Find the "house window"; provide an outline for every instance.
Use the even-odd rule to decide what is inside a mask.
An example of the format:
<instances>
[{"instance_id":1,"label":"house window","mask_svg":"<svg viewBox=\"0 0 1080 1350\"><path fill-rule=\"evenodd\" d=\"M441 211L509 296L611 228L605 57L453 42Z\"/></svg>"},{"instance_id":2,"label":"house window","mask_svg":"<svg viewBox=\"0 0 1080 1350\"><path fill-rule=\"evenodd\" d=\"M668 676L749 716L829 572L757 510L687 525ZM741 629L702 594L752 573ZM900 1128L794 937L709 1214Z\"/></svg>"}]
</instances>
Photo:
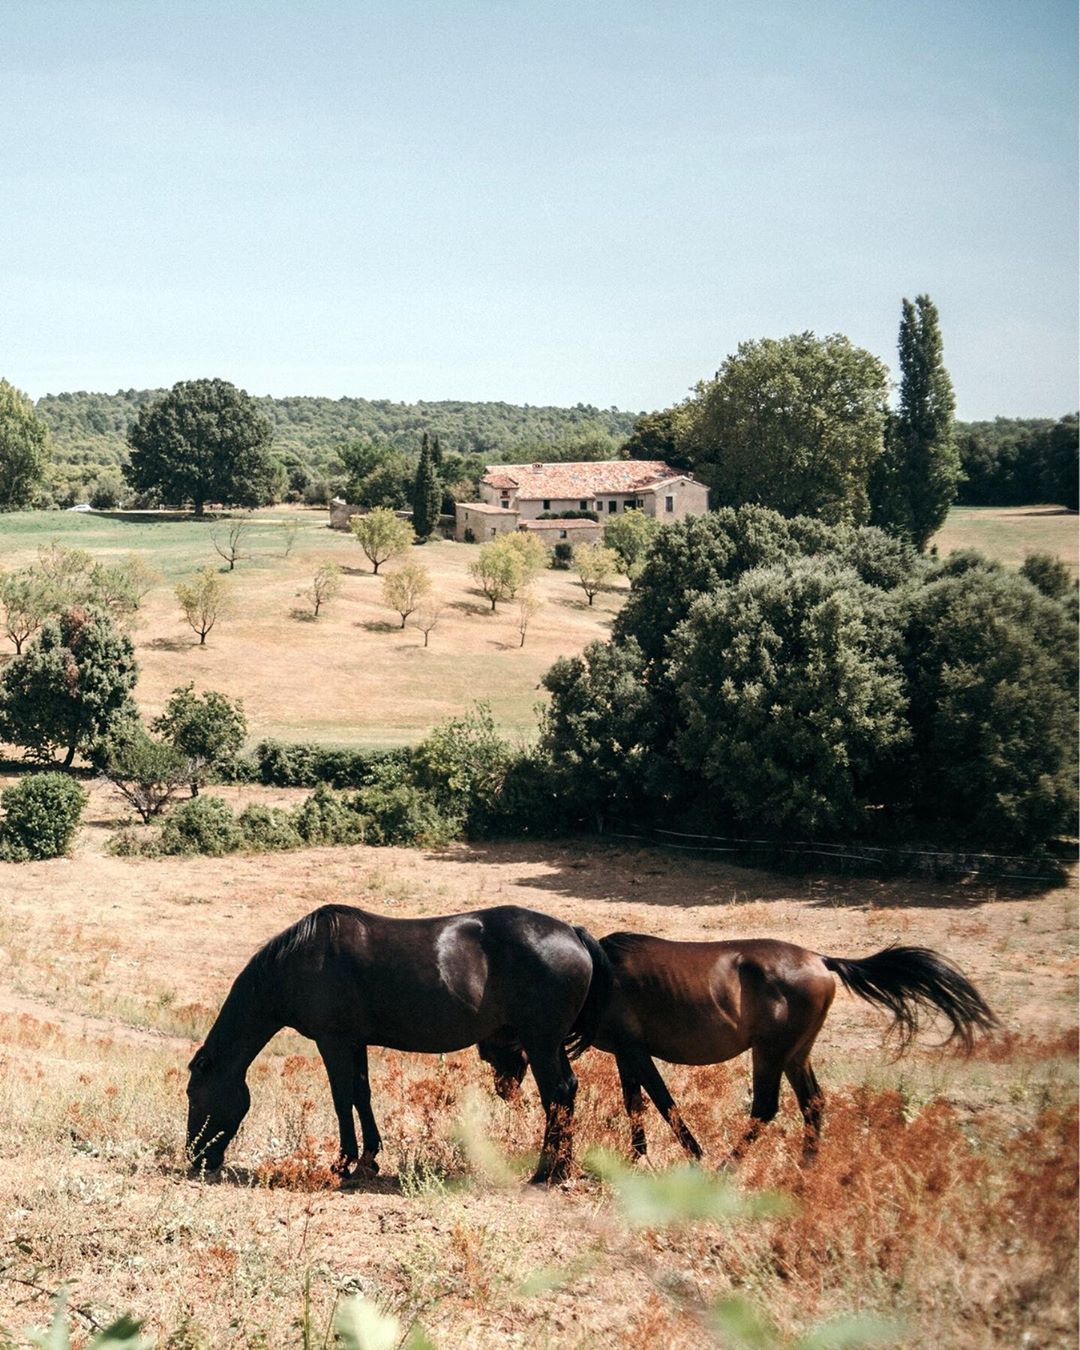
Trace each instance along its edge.
<instances>
[{"instance_id":1,"label":"house window","mask_svg":"<svg viewBox=\"0 0 1080 1350\"><path fill-rule=\"evenodd\" d=\"M673 512L674 508L674 496L665 496L665 511L669 513Z\"/></svg>"},{"instance_id":2,"label":"house window","mask_svg":"<svg viewBox=\"0 0 1080 1350\"><path fill-rule=\"evenodd\" d=\"M497 535L498 532L496 527L490 527L489 532L490 536L493 537Z\"/></svg>"},{"instance_id":3,"label":"house window","mask_svg":"<svg viewBox=\"0 0 1080 1350\"><path fill-rule=\"evenodd\" d=\"M579 500L579 510L584 511L588 509L587 500Z\"/></svg>"},{"instance_id":4,"label":"house window","mask_svg":"<svg viewBox=\"0 0 1080 1350\"><path fill-rule=\"evenodd\" d=\"M542 503L542 509L545 511L549 511L551 508L551 503L550 499L544 499Z\"/></svg>"},{"instance_id":5,"label":"house window","mask_svg":"<svg viewBox=\"0 0 1080 1350\"><path fill-rule=\"evenodd\" d=\"M509 500L506 498L501 498L500 505L502 509L509 509Z\"/></svg>"},{"instance_id":6,"label":"house window","mask_svg":"<svg viewBox=\"0 0 1080 1350\"><path fill-rule=\"evenodd\" d=\"M607 507L608 513L615 513L617 510L617 502L613 500L608 502Z\"/></svg>"},{"instance_id":7,"label":"house window","mask_svg":"<svg viewBox=\"0 0 1080 1350\"><path fill-rule=\"evenodd\" d=\"M563 529L559 533L560 539L565 539L569 536L567 530Z\"/></svg>"}]
</instances>

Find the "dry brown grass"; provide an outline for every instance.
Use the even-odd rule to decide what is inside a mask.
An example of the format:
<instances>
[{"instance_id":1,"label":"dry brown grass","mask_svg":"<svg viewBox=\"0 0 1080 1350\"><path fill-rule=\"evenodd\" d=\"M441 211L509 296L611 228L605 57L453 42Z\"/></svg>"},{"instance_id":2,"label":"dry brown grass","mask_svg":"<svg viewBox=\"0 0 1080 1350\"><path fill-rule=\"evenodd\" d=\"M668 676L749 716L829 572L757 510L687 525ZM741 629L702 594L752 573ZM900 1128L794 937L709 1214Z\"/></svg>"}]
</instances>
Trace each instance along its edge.
<instances>
[{"instance_id":1,"label":"dry brown grass","mask_svg":"<svg viewBox=\"0 0 1080 1350\"><path fill-rule=\"evenodd\" d=\"M188 680L244 700L253 739L268 736L375 745L412 741L477 698L489 700L503 729L533 736L540 677L558 656L579 652L591 639L605 638L627 588L624 580L599 595L591 608L571 572L545 571L533 587L540 604L522 649L514 603L502 604L494 615L467 572L477 548L442 540L411 549L407 556L428 568L443 613L426 649L416 628L400 629L400 617L383 603L381 576L397 564L387 562L377 578L352 535L327 529L325 512L277 508L253 514L249 559L224 576L231 595L230 615L221 619L203 646L184 622L174 594L175 583L204 565L220 566L210 541L210 527L189 523L120 526L108 521L51 515L38 531L6 538L0 521L0 551L5 569L29 564L52 537L106 559L137 550L163 577L149 594L133 634L141 673L136 695L146 715L156 715L174 687ZM343 567L342 591L313 621L304 594L319 564L334 562ZM300 523L290 557L283 556L281 521L288 517Z\"/></svg>"},{"instance_id":2,"label":"dry brown grass","mask_svg":"<svg viewBox=\"0 0 1080 1350\"><path fill-rule=\"evenodd\" d=\"M786 877L603 844L458 847L441 854L359 848L220 859L114 860L99 845L118 805L96 788L74 858L1 868L0 957L9 976L0 990L0 1325L44 1320L48 1291L73 1280L72 1300L98 1319L132 1308L170 1345L301 1345L305 1322L321 1345L338 1297L357 1290L426 1327L438 1345L701 1346L704 1309L732 1293L752 1299L790 1336L844 1310L875 1310L904 1324L904 1344L1052 1346L1071 1343L1075 1286L1075 901L1068 887L1037 894L957 884ZM187 1059L239 967L258 943L317 903L344 899L391 915L446 912L481 904L519 902L607 931L624 926L678 937L774 934L835 954L863 954L896 937L940 947L970 973L1005 1020L1009 1034L966 1061L926 1047L897 1062L881 1047L882 1019L866 1005L839 996L820 1039L816 1065L829 1101L821 1159L811 1172L797 1166L800 1124L790 1097L740 1169L740 1185L788 1191L797 1205L786 1219L627 1231L604 1188L584 1177L552 1195L501 1183L473 1166L455 1127L471 1111L518 1176L534 1160L542 1121L530 1083L516 1107L499 1102L474 1052L431 1058L373 1051L373 1096L385 1143L380 1176L340 1190L330 1172L337 1137L323 1069L309 1042L285 1033L251 1068L253 1108L229 1156L233 1171L217 1185L187 1177L181 1154ZM749 1089L746 1063L664 1071L711 1163L721 1162L743 1123ZM597 1144L625 1152L629 1136L611 1059L593 1052L580 1061L579 1154ZM655 1167L682 1162L670 1132L651 1109L646 1122Z\"/></svg>"}]
</instances>

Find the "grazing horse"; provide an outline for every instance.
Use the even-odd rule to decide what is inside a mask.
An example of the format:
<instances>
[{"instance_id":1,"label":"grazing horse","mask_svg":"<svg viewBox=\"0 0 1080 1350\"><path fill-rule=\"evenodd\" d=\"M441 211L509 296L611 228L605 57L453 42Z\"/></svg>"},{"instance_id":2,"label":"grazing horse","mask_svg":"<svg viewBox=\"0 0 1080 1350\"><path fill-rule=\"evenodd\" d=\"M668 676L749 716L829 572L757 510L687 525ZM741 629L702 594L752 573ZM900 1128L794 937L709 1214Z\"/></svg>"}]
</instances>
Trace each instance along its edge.
<instances>
[{"instance_id":1,"label":"grazing horse","mask_svg":"<svg viewBox=\"0 0 1080 1350\"><path fill-rule=\"evenodd\" d=\"M787 1076L805 1120L805 1156L815 1153L821 1128L823 1097L809 1058L835 994L835 974L848 991L891 1012L902 1052L918 1032L921 1012L932 1009L944 1015L951 1027L950 1036L970 1052L975 1031L988 1032L1000 1024L977 990L958 969L934 951L921 947L893 946L858 960L823 956L785 942L766 939L702 943L670 941L647 935L615 932L599 942L612 967L613 987L592 1040L593 1046L615 1056L631 1131L633 1154L645 1157L643 1088L690 1157L699 1158L702 1151L683 1119L652 1057L679 1064L698 1065L725 1062L749 1050L752 1057L753 1089L749 1128L731 1155L736 1160L778 1110L781 1077ZM525 1065L521 1057L514 1065L504 1061L495 1087L505 1095L507 1080L523 1076Z\"/></svg>"},{"instance_id":2,"label":"grazing horse","mask_svg":"<svg viewBox=\"0 0 1080 1350\"><path fill-rule=\"evenodd\" d=\"M439 918L391 919L339 904L315 910L260 948L236 979L205 1041L189 1065L187 1147L192 1163L217 1170L250 1105L245 1073L255 1056L278 1030L287 1026L314 1040L325 1064L340 1132L340 1171L354 1164L373 1172L381 1141L371 1107L367 1054L369 1044L428 1054L454 1051L482 1041L497 1055L511 1048L528 1057L547 1118L535 1183L564 1178L570 1159L572 1118L577 1082L568 1059L588 1046L610 984L610 970L596 940L583 930L528 909L506 906ZM353 1116L354 1106L362 1123L363 1155L359 1155Z\"/></svg>"}]
</instances>

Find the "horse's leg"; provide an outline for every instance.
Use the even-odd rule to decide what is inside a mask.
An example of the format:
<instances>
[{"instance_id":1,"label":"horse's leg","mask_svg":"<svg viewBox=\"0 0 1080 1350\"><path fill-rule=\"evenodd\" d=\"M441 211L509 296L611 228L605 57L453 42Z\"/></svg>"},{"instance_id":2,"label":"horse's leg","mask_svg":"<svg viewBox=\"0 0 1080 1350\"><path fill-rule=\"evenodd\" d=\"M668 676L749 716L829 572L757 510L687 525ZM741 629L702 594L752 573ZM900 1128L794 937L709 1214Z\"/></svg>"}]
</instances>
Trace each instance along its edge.
<instances>
[{"instance_id":1,"label":"horse's leg","mask_svg":"<svg viewBox=\"0 0 1080 1350\"><path fill-rule=\"evenodd\" d=\"M617 1054L616 1061L623 1095L624 1105L631 1124L631 1147L636 1158L645 1159L647 1152L647 1140L643 1122L644 1108L641 1084L627 1060Z\"/></svg>"},{"instance_id":2,"label":"horse's leg","mask_svg":"<svg viewBox=\"0 0 1080 1350\"><path fill-rule=\"evenodd\" d=\"M758 1136L763 1126L774 1119L778 1111L780 1085L783 1072L783 1057L773 1048L757 1044L752 1047L753 1091L749 1127L729 1157L732 1162L737 1162Z\"/></svg>"},{"instance_id":3,"label":"horse's leg","mask_svg":"<svg viewBox=\"0 0 1080 1350\"><path fill-rule=\"evenodd\" d=\"M684 1122L677 1106L655 1064L649 1055L641 1049L625 1056L629 1071L635 1076L673 1132L677 1140L688 1156L698 1160L702 1157L702 1149Z\"/></svg>"},{"instance_id":4,"label":"horse's leg","mask_svg":"<svg viewBox=\"0 0 1080 1350\"><path fill-rule=\"evenodd\" d=\"M537 1085L546 1116L545 1128L538 1165L531 1182L537 1184L562 1181L567 1177L572 1151L572 1123L577 1080L565 1050L561 1045L554 1049L526 1044L524 1048Z\"/></svg>"},{"instance_id":5,"label":"horse's leg","mask_svg":"<svg viewBox=\"0 0 1080 1350\"><path fill-rule=\"evenodd\" d=\"M359 1154L353 1117L354 1095L354 1045L345 1038L320 1038L315 1042L326 1068L339 1127L340 1155L337 1168L343 1173L347 1171L350 1165L358 1161Z\"/></svg>"},{"instance_id":6,"label":"horse's leg","mask_svg":"<svg viewBox=\"0 0 1080 1350\"><path fill-rule=\"evenodd\" d=\"M371 1173L377 1173L379 1169L376 1157L381 1147L381 1138L371 1105L371 1095L368 1068L368 1049L365 1044L355 1049L353 1057L353 1100L360 1119L363 1145L363 1152L359 1160L359 1167Z\"/></svg>"},{"instance_id":7,"label":"horse's leg","mask_svg":"<svg viewBox=\"0 0 1080 1350\"><path fill-rule=\"evenodd\" d=\"M784 1070L786 1076L795 1093L805 1122L803 1160L809 1162L816 1156L820 1135L824 1101L822 1093L808 1057L799 1060L789 1061Z\"/></svg>"}]
</instances>

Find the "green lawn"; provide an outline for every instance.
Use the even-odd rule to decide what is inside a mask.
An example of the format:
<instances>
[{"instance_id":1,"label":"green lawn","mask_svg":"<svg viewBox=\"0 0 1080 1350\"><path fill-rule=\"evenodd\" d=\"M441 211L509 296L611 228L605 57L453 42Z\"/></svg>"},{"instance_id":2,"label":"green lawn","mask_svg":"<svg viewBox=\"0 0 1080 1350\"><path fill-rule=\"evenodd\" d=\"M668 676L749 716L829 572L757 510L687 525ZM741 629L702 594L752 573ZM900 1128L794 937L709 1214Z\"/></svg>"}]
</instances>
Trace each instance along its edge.
<instances>
[{"instance_id":1,"label":"green lawn","mask_svg":"<svg viewBox=\"0 0 1080 1350\"><path fill-rule=\"evenodd\" d=\"M1019 567L1031 553L1049 553L1063 560L1077 576L1078 546L1077 514L1060 507L1043 505L1014 507L957 507L951 511L945 524L932 541L942 556L960 549L975 549L1009 567Z\"/></svg>"}]
</instances>

